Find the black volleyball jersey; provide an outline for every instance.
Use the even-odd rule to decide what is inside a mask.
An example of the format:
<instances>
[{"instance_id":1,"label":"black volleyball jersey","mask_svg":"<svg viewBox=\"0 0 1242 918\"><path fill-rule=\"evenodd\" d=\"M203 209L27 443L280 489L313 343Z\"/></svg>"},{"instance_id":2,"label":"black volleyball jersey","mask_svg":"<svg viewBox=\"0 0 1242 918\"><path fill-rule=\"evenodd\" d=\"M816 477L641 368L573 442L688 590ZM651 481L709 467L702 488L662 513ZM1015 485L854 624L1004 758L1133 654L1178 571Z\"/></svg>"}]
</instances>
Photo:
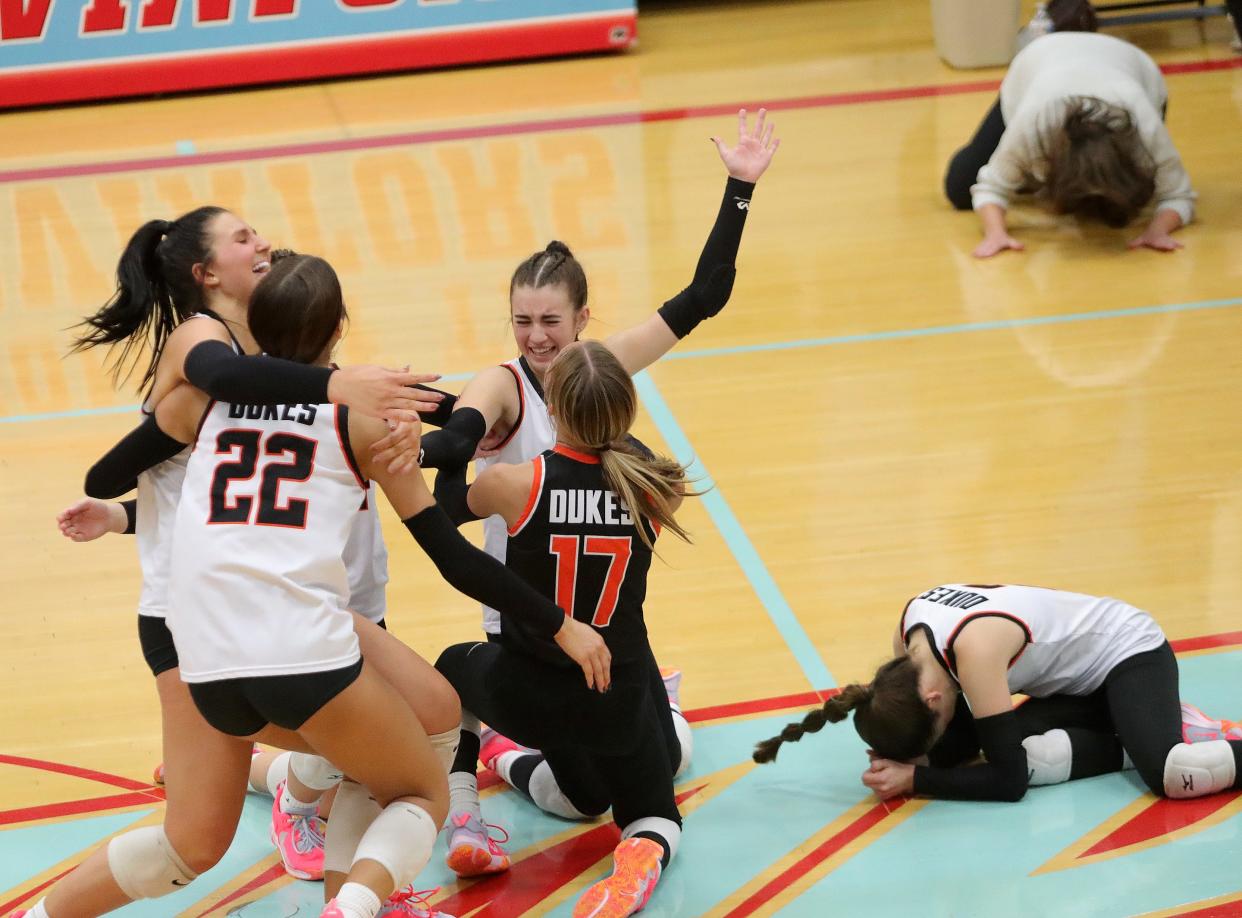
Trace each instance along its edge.
<instances>
[{"instance_id":1,"label":"black volleyball jersey","mask_svg":"<svg viewBox=\"0 0 1242 918\"><path fill-rule=\"evenodd\" d=\"M653 543L659 527L633 517L616 494L607 488L598 458L558 445L533 460L534 476L529 499L521 518L510 529L505 565L546 596L552 597L565 613L594 627L605 640L616 662L635 660L647 653L647 634L642 612L652 552L640 538L637 526L644 525ZM506 621L503 634L509 634L514 625Z\"/></svg>"}]
</instances>

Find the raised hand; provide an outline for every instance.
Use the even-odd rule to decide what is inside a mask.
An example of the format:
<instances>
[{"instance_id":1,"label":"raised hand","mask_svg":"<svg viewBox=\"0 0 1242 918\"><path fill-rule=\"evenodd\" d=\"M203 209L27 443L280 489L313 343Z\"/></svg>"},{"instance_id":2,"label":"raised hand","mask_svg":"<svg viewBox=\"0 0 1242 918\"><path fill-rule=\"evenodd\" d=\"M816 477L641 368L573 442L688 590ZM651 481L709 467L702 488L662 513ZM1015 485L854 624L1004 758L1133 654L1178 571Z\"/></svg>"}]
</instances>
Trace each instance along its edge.
<instances>
[{"instance_id":1,"label":"raised hand","mask_svg":"<svg viewBox=\"0 0 1242 918\"><path fill-rule=\"evenodd\" d=\"M728 148L719 137L712 137L722 161L732 177L751 183L757 182L767 168L780 144L779 138L774 137L774 125L766 123L766 109L760 108L753 130L748 125L746 109L739 110L738 142L736 147Z\"/></svg>"}]
</instances>

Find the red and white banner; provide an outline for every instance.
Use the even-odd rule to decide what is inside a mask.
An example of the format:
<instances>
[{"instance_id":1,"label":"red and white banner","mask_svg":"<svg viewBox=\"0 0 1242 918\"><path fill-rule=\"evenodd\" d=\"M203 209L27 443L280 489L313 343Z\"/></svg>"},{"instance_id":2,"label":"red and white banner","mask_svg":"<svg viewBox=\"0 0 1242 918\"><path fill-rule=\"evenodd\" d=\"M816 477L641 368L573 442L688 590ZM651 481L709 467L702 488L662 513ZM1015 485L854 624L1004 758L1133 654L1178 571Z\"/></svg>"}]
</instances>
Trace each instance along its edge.
<instances>
[{"instance_id":1,"label":"red and white banner","mask_svg":"<svg viewBox=\"0 0 1242 918\"><path fill-rule=\"evenodd\" d=\"M0 0L0 108L368 73L627 48L635 42L636 12L634 0L97 0Z\"/></svg>"}]
</instances>

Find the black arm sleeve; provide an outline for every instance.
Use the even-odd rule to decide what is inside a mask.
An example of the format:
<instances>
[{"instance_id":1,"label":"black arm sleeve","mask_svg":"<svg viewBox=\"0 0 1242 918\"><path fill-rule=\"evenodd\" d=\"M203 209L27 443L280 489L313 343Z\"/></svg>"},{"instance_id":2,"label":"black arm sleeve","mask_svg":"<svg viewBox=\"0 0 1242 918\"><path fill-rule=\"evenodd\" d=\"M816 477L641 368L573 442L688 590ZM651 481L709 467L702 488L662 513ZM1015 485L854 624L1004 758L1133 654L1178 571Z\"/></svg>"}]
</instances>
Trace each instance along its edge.
<instances>
[{"instance_id":1,"label":"black arm sleeve","mask_svg":"<svg viewBox=\"0 0 1242 918\"><path fill-rule=\"evenodd\" d=\"M434 494L436 501L456 527L482 518L470 511L468 501L468 486L466 482L466 466L462 465L452 469L441 469L435 479Z\"/></svg>"},{"instance_id":2,"label":"black arm sleeve","mask_svg":"<svg viewBox=\"0 0 1242 918\"><path fill-rule=\"evenodd\" d=\"M120 503L126 515L126 527L123 534L136 534L136 499L131 499Z\"/></svg>"},{"instance_id":3,"label":"black arm sleeve","mask_svg":"<svg viewBox=\"0 0 1242 918\"><path fill-rule=\"evenodd\" d=\"M402 521L448 583L460 592L477 600L520 622L528 632L545 638L552 638L563 625L565 616L562 610L498 561L470 543L458 532L441 508L434 506Z\"/></svg>"},{"instance_id":4,"label":"black arm sleeve","mask_svg":"<svg viewBox=\"0 0 1242 918\"><path fill-rule=\"evenodd\" d=\"M186 379L193 385L218 401L248 404L324 404L328 402L328 381L332 368L310 366L283 359L264 356L245 356L236 354L228 344L217 340L208 340L195 345L187 355L184 367Z\"/></svg>"},{"instance_id":5,"label":"black arm sleeve","mask_svg":"<svg viewBox=\"0 0 1242 918\"><path fill-rule=\"evenodd\" d=\"M914 790L917 794L949 799L969 800L1018 801L1025 795L1029 780L1026 753L1022 743L1016 712L1008 711L994 716L977 719L975 725L983 752L987 759L985 764L952 768L916 766L914 776Z\"/></svg>"},{"instance_id":6,"label":"black arm sleeve","mask_svg":"<svg viewBox=\"0 0 1242 918\"><path fill-rule=\"evenodd\" d=\"M429 386L418 384L413 388L431 392L440 392L444 397L435 410L430 412L419 412L420 421L442 428L448 424L453 414L457 396Z\"/></svg>"},{"instance_id":7,"label":"black arm sleeve","mask_svg":"<svg viewBox=\"0 0 1242 918\"><path fill-rule=\"evenodd\" d=\"M181 452L186 445L165 434L158 426L154 416L150 415L136 428L115 445L87 473L83 490L88 496L99 499L114 499L137 487L137 477L140 473Z\"/></svg>"},{"instance_id":8,"label":"black arm sleeve","mask_svg":"<svg viewBox=\"0 0 1242 918\"><path fill-rule=\"evenodd\" d=\"M939 768L950 768L974 759L979 755L980 745L974 719L963 694L959 694L954 715L942 736L927 754L931 766Z\"/></svg>"},{"instance_id":9,"label":"black arm sleeve","mask_svg":"<svg viewBox=\"0 0 1242 918\"><path fill-rule=\"evenodd\" d=\"M698 261L692 283L674 298L667 302L657 311L678 338L685 338L701 321L716 315L726 304L731 294L735 273L734 266L755 185L729 176L720 210Z\"/></svg>"},{"instance_id":10,"label":"black arm sleeve","mask_svg":"<svg viewBox=\"0 0 1242 918\"><path fill-rule=\"evenodd\" d=\"M473 456L478 444L487 432L485 419L477 409L467 407L455 412L439 431L430 432L422 438L420 467L438 469L464 467Z\"/></svg>"}]
</instances>

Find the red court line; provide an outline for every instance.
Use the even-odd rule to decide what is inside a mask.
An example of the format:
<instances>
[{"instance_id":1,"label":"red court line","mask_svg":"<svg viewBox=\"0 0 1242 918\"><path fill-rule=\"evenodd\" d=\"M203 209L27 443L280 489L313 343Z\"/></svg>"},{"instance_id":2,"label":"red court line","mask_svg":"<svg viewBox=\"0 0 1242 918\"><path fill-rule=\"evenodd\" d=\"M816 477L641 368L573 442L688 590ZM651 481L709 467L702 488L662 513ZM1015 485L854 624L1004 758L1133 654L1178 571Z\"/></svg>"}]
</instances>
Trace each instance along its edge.
<instances>
[{"instance_id":1,"label":"red court line","mask_svg":"<svg viewBox=\"0 0 1242 918\"><path fill-rule=\"evenodd\" d=\"M689 723L702 723L737 716L821 704L828 698L840 692L836 687L813 692L807 692L769 698L716 705L682 712Z\"/></svg>"},{"instance_id":2,"label":"red court line","mask_svg":"<svg viewBox=\"0 0 1242 918\"><path fill-rule=\"evenodd\" d=\"M827 839L811 852L772 880L734 909L728 912L724 918L743 918L752 914L849 843L886 818L908 802L910 798L898 798L877 804L836 834Z\"/></svg>"},{"instance_id":3,"label":"red court line","mask_svg":"<svg viewBox=\"0 0 1242 918\"><path fill-rule=\"evenodd\" d=\"M262 887L286 876L283 864L277 863L229 895L199 914L199 918L220 910L240 898Z\"/></svg>"},{"instance_id":4,"label":"red court line","mask_svg":"<svg viewBox=\"0 0 1242 918\"><path fill-rule=\"evenodd\" d=\"M1176 913L1175 918L1242 918L1242 899L1237 899L1200 908L1193 908L1188 911Z\"/></svg>"},{"instance_id":5,"label":"red court line","mask_svg":"<svg viewBox=\"0 0 1242 918\"><path fill-rule=\"evenodd\" d=\"M0 765L12 765L73 776L95 781L128 790L150 790L150 784L81 767L22 757L0 754Z\"/></svg>"},{"instance_id":6,"label":"red court line","mask_svg":"<svg viewBox=\"0 0 1242 918\"><path fill-rule=\"evenodd\" d=\"M1242 796L1242 792L1233 791L1190 800L1159 798L1085 851L1076 857L1080 859L1115 851L1168 835L1207 819Z\"/></svg>"},{"instance_id":7,"label":"red court line","mask_svg":"<svg viewBox=\"0 0 1242 918\"><path fill-rule=\"evenodd\" d=\"M934 84L746 102L591 115L554 119L542 119L447 129L217 151L181 156L169 156L0 171L0 184L227 163L473 139L699 118L735 113L739 108L755 109L762 105L772 111L829 107L993 91L1000 86L998 79L958 83ZM1164 65L1163 72L1173 75L1208 72L1242 67L1242 57Z\"/></svg>"},{"instance_id":8,"label":"red court line","mask_svg":"<svg viewBox=\"0 0 1242 918\"><path fill-rule=\"evenodd\" d=\"M1175 653L1180 653L1206 649L1218 649L1242 644L1242 631L1235 631L1212 635L1187 638L1170 641L1170 645Z\"/></svg>"},{"instance_id":9,"label":"red court line","mask_svg":"<svg viewBox=\"0 0 1242 918\"><path fill-rule=\"evenodd\" d=\"M163 790L150 789L142 791L96 798L90 798L0 811L0 827L35 820L59 817L64 817L117 809L133 806L158 804L164 800Z\"/></svg>"}]
</instances>

